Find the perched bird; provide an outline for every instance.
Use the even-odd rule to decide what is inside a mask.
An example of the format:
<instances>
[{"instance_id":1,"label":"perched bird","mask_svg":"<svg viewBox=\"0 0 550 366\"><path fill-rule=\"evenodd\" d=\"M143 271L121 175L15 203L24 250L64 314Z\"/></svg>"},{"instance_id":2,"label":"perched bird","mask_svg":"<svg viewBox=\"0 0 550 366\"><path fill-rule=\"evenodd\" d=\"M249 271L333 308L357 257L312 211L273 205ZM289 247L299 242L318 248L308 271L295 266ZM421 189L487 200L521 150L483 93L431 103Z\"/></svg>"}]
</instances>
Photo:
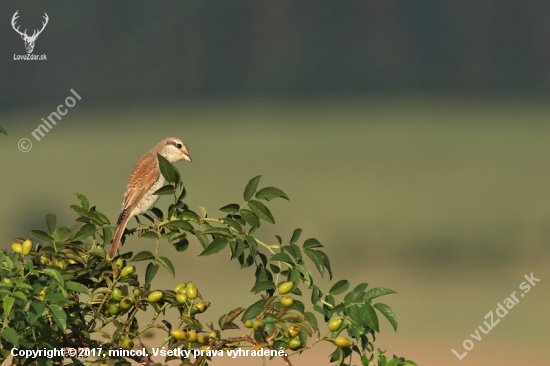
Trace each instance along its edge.
<instances>
[{"instance_id":1,"label":"perched bird","mask_svg":"<svg viewBox=\"0 0 550 366\"><path fill-rule=\"evenodd\" d=\"M159 154L172 163L182 160L192 161L186 144L180 139L174 137L170 137L163 140L141 157L131 173L124 195L120 214L117 223L117 229L112 244L109 255L110 260L114 257L127 224L132 217L148 212L155 204L160 196L152 194L165 185L166 181L160 170L157 154Z\"/></svg>"}]
</instances>

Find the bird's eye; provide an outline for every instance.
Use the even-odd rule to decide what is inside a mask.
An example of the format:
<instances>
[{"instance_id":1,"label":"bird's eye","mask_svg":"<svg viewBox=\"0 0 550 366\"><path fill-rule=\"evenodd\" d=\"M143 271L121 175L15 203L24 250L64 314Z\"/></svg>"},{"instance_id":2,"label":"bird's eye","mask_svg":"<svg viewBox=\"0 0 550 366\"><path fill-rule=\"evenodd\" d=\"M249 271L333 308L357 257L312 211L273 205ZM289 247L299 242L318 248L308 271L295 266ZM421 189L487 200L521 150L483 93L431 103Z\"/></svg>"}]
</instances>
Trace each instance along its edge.
<instances>
[{"instance_id":1,"label":"bird's eye","mask_svg":"<svg viewBox=\"0 0 550 366\"><path fill-rule=\"evenodd\" d=\"M178 143L177 146L178 148L182 148L182 144Z\"/></svg>"}]
</instances>

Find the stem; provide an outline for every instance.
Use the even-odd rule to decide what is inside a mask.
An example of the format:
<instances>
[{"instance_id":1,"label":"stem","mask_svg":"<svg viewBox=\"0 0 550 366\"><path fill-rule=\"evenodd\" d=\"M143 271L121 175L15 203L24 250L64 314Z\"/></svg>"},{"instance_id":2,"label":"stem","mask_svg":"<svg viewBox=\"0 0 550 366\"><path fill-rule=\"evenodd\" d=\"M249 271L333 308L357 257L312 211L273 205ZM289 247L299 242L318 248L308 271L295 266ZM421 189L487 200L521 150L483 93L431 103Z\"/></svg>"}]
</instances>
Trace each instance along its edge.
<instances>
[{"instance_id":1,"label":"stem","mask_svg":"<svg viewBox=\"0 0 550 366\"><path fill-rule=\"evenodd\" d=\"M321 337L316 340L310 345L307 346L303 348L288 354L288 357L290 357L295 354L300 353L307 349L310 349L320 342L320 341L327 340L327 338L330 334L330 332L328 332L323 336Z\"/></svg>"},{"instance_id":2,"label":"stem","mask_svg":"<svg viewBox=\"0 0 550 366\"><path fill-rule=\"evenodd\" d=\"M148 325L143 329L137 332L136 335L137 336L141 335L141 334L150 329L154 327L154 324L156 320L160 314L169 304L170 303L165 303L159 311L157 312L156 313Z\"/></svg>"}]
</instances>

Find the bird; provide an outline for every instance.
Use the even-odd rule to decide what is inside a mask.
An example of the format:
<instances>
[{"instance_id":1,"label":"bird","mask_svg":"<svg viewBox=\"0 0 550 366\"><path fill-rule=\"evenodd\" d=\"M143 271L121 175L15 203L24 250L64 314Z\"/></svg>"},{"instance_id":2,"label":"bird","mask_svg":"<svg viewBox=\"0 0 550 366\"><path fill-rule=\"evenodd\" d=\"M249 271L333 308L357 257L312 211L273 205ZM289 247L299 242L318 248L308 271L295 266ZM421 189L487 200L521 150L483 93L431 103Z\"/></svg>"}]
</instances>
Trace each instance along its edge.
<instances>
[{"instance_id":1,"label":"bird","mask_svg":"<svg viewBox=\"0 0 550 366\"><path fill-rule=\"evenodd\" d=\"M108 258L112 260L115 256L123 234L127 224L132 217L148 212L154 206L160 196L152 194L165 185L166 181L159 168L158 154L167 159L171 164L181 160L192 161L187 145L180 139L173 137L168 137L160 142L141 157L131 173L123 198L121 210L117 222L117 227Z\"/></svg>"}]
</instances>

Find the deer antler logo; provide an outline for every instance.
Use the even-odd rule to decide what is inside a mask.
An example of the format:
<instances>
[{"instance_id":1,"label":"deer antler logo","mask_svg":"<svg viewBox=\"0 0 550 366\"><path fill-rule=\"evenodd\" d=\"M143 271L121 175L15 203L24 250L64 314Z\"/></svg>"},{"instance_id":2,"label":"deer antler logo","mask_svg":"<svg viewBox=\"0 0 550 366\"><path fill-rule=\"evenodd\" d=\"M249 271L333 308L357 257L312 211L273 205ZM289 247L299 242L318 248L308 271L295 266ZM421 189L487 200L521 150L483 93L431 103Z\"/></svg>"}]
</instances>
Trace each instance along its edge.
<instances>
[{"instance_id":1,"label":"deer antler logo","mask_svg":"<svg viewBox=\"0 0 550 366\"><path fill-rule=\"evenodd\" d=\"M35 29L32 35L30 36L27 35L26 28L24 32L19 31L19 25L16 29L16 20L19 16L17 10L12 18L11 24L14 30L19 34L20 34L25 43L26 52L29 54L32 53L35 45L35 42L37 38L45 28L49 20L49 16L45 13L44 17L46 22L42 22L42 29L38 30Z\"/></svg>"}]
</instances>

